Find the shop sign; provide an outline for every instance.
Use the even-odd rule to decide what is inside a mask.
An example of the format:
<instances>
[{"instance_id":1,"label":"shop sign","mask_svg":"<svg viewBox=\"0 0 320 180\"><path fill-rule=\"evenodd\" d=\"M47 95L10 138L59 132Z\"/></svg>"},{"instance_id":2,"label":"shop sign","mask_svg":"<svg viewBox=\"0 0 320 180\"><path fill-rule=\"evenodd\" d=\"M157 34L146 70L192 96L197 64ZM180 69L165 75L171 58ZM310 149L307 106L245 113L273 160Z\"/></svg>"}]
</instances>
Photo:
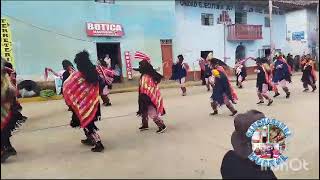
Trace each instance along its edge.
<instances>
[{"instance_id":1,"label":"shop sign","mask_svg":"<svg viewBox=\"0 0 320 180\"><path fill-rule=\"evenodd\" d=\"M126 51L124 52L125 56L125 60L126 66L127 77L130 81L132 78L132 68L131 59L130 52L128 51Z\"/></svg>"},{"instance_id":2,"label":"shop sign","mask_svg":"<svg viewBox=\"0 0 320 180\"><path fill-rule=\"evenodd\" d=\"M103 36L120 37L124 35L124 34L122 25L118 24L108 23L97 23L87 22L86 25L86 31L88 36Z\"/></svg>"},{"instance_id":3,"label":"shop sign","mask_svg":"<svg viewBox=\"0 0 320 180\"><path fill-rule=\"evenodd\" d=\"M300 41L304 39L304 31L299 31L301 32L292 32L292 40Z\"/></svg>"},{"instance_id":4,"label":"shop sign","mask_svg":"<svg viewBox=\"0 0 320 180\"><path fill-rule=\"evenodd\" d=\"M14 58L13 54L12 45L12 38L10 26L9 21L7 18L1 18L1 57L5 59L5 60L9 62L14 66L15 66Z\"/></svg>"}]
</instances>

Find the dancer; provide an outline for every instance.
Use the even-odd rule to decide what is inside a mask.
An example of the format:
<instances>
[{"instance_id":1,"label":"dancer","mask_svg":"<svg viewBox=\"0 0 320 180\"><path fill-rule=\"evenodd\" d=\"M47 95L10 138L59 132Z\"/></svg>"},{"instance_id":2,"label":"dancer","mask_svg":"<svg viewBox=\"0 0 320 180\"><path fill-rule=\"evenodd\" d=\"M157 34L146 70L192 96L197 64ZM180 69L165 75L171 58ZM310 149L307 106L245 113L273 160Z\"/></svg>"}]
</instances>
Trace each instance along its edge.
<instances>
[{"instance_id":1,"label":"dancer","mask_svg":"<svg viewBox=\"0 0 320 180\"><path fill-rule=\"evenodd\" d=\"M238 62L237 62L235 66L236 76L236 83L237 87L241 89L242 87L243 89L243 80L244 82L247 76L246 68L245 63L245 61L240 61Z\"/></svg>"},{"instance_id":2,"label":"dancer","mask_svg":"<svg viewBox=\"0 0 320 180\"><path fill-rule=\"evenodd\" d=\"M224 74L227 79L228 85L231 92L232 98L230 99L233 104L236 104L236 102L238 99L237 93L236 92L234 88L231 84L230 80L223 66L221 65L228 66L220 60L213 58L213 54L211 53L210 52L207 59L209 59L210 64L212 68L218 70L219 72ZM213 77L212 75L211 77Z\"/></svg>"},{"instance_id":3,"label":"dancer","mask_svg":"<svg viewBox=\"0 0 320 180\"><path fill-rule=\"evenodd\" d=\"M214 78L210 81L213 87L213 90L211 98L211 106L213 110L213 113L210 113L210 115L214 115L218 114L218 110L217 109L218 105L221 106L224 104L228 107L227 108L233 113L229 116L234 116L237 112L230 101L234 100L233 99L233 98L229 84L227 77L224 73L216 69L215 68L212 72Z\"/></svg>"},{"instance_id":4,"label":"dancer","mask_svg":"<svg viewBox=\"0 0 320 180\"><path fill-rule=\"evenodd\" d=\"M302 70L303 74L302 75L301 81L303 82L303 86L304 88L303 92L305 92L309 91L308 85L312 87L312 91L313 93L316 89L316 74L314 66L314 63L309 55L306 56L308 57L301 62Z\"/></svg>"},{"instance_id":5,"label":"dancer","mask_svg":"<svg viewBox=\"0 0 320 180\"><path fill-rule=\"evenodd\" d=\"M112 105L108 96L110 92L109 90L112 88L112 84L114 76L115 73L112 71L110 67L105 60L100 59L99 58L97 67L97 71L99 74L100 78L104 80L103 82L104 83L100 85L101 89L100 90L100 96L103 102L103 105L106 106L110 106Z\"/></svg>"},{"instance_id":6,"label":"dancer","mask_svg":"<svg viewBox=\"0 0 320 180\"><path fill-rule=\"evenodd\" d=\"M61 90L61 94L63 94L63 85L64 83L73 72L74 74L75 70L73 65L68 59L67 61L66 59L62 61L62 66L64 70L64 71L62 75L62 83Z\"/></svg>"},{"instance_id":7,"label":"dancer","mask_svg":"<svg viewBox=\"0 0 320 180\"><path fill-rule=\"evenodd\" d=\"M183 62L184 60L184 59L183 55L178 55L178 62L172 66L172 75L170 79L175 80L177 80L179 82L182 92L182 96L186 96L186 89L185 84L187 73L187 72L189 68L188 64Z\"/></svg>"},{"instance_id":8,"label":"dancer","mask_svg":"<svg viewBox=\"0 0 320 180\"><path fill-rule=\"evenodd\" d=\"M264 97L267 101L268 99L268 106L270 106L273 102L273 101L268 95L268 90L272 90L272 88L270 80L266 70L263 65L263 63L261 59L260 58L256 60L257 68L255 71L257 74L257 79L256 84L257 90L257 94L260 101L256 104L260 104L264 103Z\"/></svg>"},{"instance_id":9,"label":"dancer","mask_svg":"<svg viewBox=\"0 0 320 180\"><path fill-rule=\"evenodd\" d=\"M63 97L63 85L66 80L67 80L70 75L71 74L75 72L75 70L72 63L68 60L66 60L66 59L62 61L62 64L64 71L62 75L62 80L61 93ZM69 105L68 108L69 106L68 111L71 111L71 107Z\"/></svg>"},{"instance_id":10,"label":"dancer","mask_svg":"<svg viewBox=\"0 0 320 180\"><path fill-rule=\"evenodd\" d=\"M205 76L205 64L207 63L205 59L201 57L200 58L198 61L199 61L200 71L201 69L200 74L202 82L202 85L206 85Z\"/></svg>"},{"instance_id":11,"label":"dancer","mask_svg":"<svg viewBox=\"0 0 320 180\"><path fill-rule=\"evenodd\" d=\"M99 85L101 81L97 72L96 67L92 63L89 58L89 53L85 50L76 54L74 61L77 66L78 71L71 74L69 78L65 81L63 89L63 94L66 101L67 105L71 107L72 111L72 119L70 123L71 127L82 127L87 138L84 140L80 142L86 145L95 146L90 150L93 152L99 152L103 151L104 147L101 141L100 137L97 132L98 129L95 124L95 121L100 120L101 116L100 108L99 95Z\"/></svg>"},{"instance_id":12,"label":"dancer","mask_svg":"<svg viewBox=\"0 0 320 180\"><path fill-rule=\"evenodd\" d=\"M19 117L21 117L23 122L28 119L27 117L21 114L22 108L22 107L18 100L19 92L17 89L16 74L15 69L14 71L12 64L10 62L6 62L4 63L5 69L5 70L9 76L10 78L10 80L13 86L16 88L17 92L15 99L15 102L13 103L14 109L18 111Z\"/></svg>"},{"instance_id":13,"label":"dancer","mask_svg":"<svg viewBox=\"0 0 320 180\"><path fill-rule=\"evenodd\" d=\"M5 67L4 65L5 61L5 60L1 58L1 163L5 162L9 157L17 154L16 150L15 149L12 145L10 141L10 137L12 136L12 131L13 131L22 124L25 120L19 110L19 106L17 103L17 90L15 86L12 82Z\"/></svg>"},{"instance_id":14,"label":"dancer","mask_svg":"<svg viewBox=\"0 0 320 180\"><path fill-rule=\"evenodd\" d=\"M163 121L159 116L165 115L165 108L164 110L163 100L161 96L160 90L158 85L163 77L163 76L156 72L153 67L150 63L150 57L140 52L136 52L135 58L142 60L139 62L139 69L135 69L141 73L139 85L139 95L138 99L139 109L137 115L142 117L142 125L139 129L142 131L148 129L148 117L150 117L158 127L157 133L162 133L166 130L166 126Z\"/></svg>"},{"instance_id":15,"label":"dancer","mask_svg":"<svg viewBox=\"0 0 320 180\"><path fill-rule=\"evenodd\" d=\"M281 54L276 58L276 59L274 63L274 75L272 81L276 87L277 86L280 85L286 94L286 98L289 98L290 96L289 88L287 86L288 83L291 83L291 69L289 65L288 65L286 61ZM276 89L276 94L273 96L276 97L280 95L280 94Z\"/></svg>"},{"instance_id":16,"label":"dancer","mask_svg":"<svg viewBox=\"0 0 320 180\"><path fill-rule=\"evenodd\" d=\"M210 62L209 63L208 59L205 60L204 69L204 76L207 89L207 91L210 91L210 86L209 79L212 75L212 68Z\"/></svg>"}]
</instances>

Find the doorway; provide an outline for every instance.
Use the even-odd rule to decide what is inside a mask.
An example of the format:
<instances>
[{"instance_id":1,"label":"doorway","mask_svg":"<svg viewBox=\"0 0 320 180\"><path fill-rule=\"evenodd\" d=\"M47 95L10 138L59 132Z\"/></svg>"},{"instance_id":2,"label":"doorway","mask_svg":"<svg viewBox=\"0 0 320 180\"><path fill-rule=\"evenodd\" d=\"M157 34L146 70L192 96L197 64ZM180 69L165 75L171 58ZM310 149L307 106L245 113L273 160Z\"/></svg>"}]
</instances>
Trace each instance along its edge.
<instances>
[{"instance_id":1,"label":"doorway","mask_svg":"<svg viewBox=\"0 0 320 180\"><path fill-rule=\"evenodd\" d=\"M236 47L235 58L236 56L236 61L237 63L240 59L244 59L246 55L245 52L245 47L240 41L240 44Z\"/></svg>"},{"instance_id":2,"label":"doorway","mask_svg":"<svg viewBox=\"0 0 320 180\"><path fill-rule=\"evenodd\" d=\"M118 72L119 76L115 76L114 79L113 83L120 83L122 80L122 67L121 58L120 43L96 43L97 53L97 58L100 59L104 59L106 56L108 54L111 60L111 68L114 70Z\"/></svg>"},{"instance_id":3,"label":"doorway","mask_svg":"<svg viewBox=\"0 0 320 180\"><path fill-rule=\"evenodd\" d=\"M171 76L172 72L173 58L172 41L171 39L166 39L164 40L160 40L161 48L162 59L163 69L163 75L165 79L169 79Z\"/></svg>"}]
</instances>

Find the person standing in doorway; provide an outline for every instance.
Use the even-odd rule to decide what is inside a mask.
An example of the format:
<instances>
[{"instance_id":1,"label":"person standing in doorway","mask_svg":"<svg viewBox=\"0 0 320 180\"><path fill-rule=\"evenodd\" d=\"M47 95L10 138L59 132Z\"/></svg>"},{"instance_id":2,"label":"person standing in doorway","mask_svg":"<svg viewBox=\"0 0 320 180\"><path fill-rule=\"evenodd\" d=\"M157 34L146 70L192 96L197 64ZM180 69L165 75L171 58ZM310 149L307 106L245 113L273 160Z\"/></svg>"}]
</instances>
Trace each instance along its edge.
<instances>
[{"instance_id":1,"label":"person standing in doorway","mask_svg":"<svg viewBox=\"0 0 320 180\"><path fill-rule=\"evenodd\" d=\"M112 65L112 62L110 57L109 54L106 54L104 59L105 65L106 67L111 69Z\"/></svg>"},{"instance_id":2,"label":"person standing in doorway","mask_svg":"<svg viewBox=\"0 0 320 180\"><path fill-rule=\"evenodd\" d=\"M178 61L172 67L172 75L170 79L178 81L180 85L182 93L182 96L186 96L186 90L187 92L185 85L186 80L187 72L189 69L189 67L187 63L184 63L184 59L183 55L178 55Z\"/></svg>"}]
</instances>

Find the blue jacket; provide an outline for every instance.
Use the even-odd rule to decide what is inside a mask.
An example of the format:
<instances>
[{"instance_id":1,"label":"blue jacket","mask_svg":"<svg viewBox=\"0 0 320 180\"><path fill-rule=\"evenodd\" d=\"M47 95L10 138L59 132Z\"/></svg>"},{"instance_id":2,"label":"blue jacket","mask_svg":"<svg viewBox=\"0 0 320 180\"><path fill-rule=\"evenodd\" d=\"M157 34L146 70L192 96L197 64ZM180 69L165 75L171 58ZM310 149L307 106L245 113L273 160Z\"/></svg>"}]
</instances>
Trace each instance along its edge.
<instances>
[{"instance_id":1,"label":"blue jacket","mask_svg":"<svg viewBox=\"0 0 320 180\"><path fill-rule=\"evenodd\" d=\"M272 81L276 83L282 81L280 80L284 80L284 79L288 81L291 81L291 75L289 71L289 68L287 64L278 60L276 60L274 64L275 67L273 79Z\"/></svg>"},{"instance_id":2,"label":"blue jacket","mask_svg":"<svg viewBox=\"0 0 320 180\"><path fill-rule=\"evenodd\" d=\"M170 79L173 80L178 80L184 77L186 77L187 73L187 70L183 68L183 65L178 63L176 65L175 63L172 67L172 75Z\"/></svg>"}]
</instances>

